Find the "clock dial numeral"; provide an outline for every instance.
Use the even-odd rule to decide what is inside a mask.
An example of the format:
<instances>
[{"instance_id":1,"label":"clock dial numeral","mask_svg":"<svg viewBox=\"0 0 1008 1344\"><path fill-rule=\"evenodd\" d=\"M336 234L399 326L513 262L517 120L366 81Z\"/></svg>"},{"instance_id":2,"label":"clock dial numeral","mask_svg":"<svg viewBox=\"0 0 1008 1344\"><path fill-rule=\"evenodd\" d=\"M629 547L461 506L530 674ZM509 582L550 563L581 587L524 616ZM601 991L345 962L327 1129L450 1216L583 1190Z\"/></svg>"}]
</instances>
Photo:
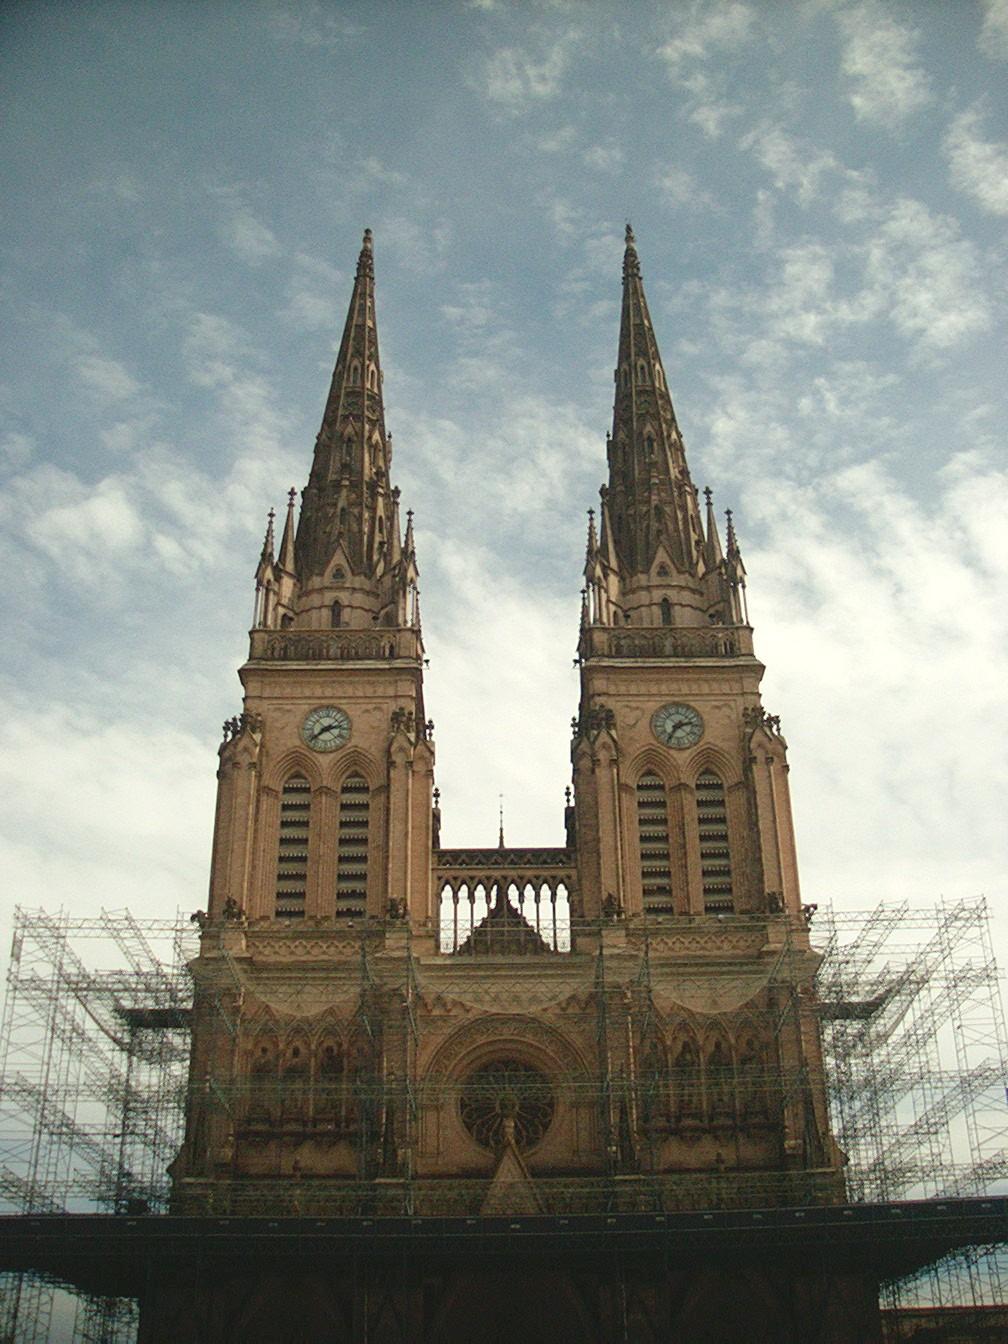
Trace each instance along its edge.
<instances>
[{"instance_id":1,"label":"clock dial numeral","mask_svg":"<svg viewBox=\"0 0 1008 1344\"><path fill-rule=\"evenodd\" d=\"M663 705L652 717L652 730L658 741L667 746L677 749L682 749L695 745L702 738L704 731L703 718L693 706L677 703Z\"/></svg>"},{"instance_id":2,"label":"clock dial numeral","mask_svg":"<svg viewBox=\"0 0 1008 1344\"><path fill-rule=\"evenodd\" d=\"M350 739L351 721L346 711L334 706L316 708L309 712L304 721L302 728L302 738L311 749L322 752L334 750L342 746Z\"/></svg>"}]
</instances>

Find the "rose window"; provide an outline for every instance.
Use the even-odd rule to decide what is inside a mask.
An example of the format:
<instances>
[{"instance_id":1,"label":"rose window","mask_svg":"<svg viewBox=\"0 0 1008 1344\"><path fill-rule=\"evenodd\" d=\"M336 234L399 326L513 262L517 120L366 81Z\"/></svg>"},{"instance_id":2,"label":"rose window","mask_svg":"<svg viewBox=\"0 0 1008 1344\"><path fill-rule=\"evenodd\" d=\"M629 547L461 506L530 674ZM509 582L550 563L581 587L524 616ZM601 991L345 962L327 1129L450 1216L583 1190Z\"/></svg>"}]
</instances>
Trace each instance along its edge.
<instances>
[{"instance_id":1,"label":"rose window","mask_svg":"<svg viewBox=\"0 0 1008 1344\"><path fill-rule=\"evenodd\" d=\"M500 1150L510 1138L520 1150L531 1150L542 1140L553 1119L555 1107L553 1092L548 1079L534 1067L514 1060L495 1060L474 1071L464 1082L460 1097L460 1115L463 1123L477 1143L489 1150Z\"/></svg>"}]
</instances>

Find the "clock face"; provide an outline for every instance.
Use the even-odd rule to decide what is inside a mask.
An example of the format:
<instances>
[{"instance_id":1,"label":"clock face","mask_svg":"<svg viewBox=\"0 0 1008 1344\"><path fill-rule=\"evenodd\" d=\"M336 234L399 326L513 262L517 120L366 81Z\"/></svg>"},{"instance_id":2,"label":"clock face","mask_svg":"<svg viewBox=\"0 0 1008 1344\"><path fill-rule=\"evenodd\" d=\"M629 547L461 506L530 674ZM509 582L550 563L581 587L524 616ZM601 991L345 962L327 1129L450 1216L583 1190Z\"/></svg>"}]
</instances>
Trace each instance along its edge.
<instances>
[{"instance_id":1,"label":"clock face","mask_svg":"<svg viewBox=\"0 0 1008 1344\"><path fill-rule=\"evenodd\" d=\"M652 729L656 738L663 744L672 748L681 749L693 746L702 738L704 731L703 719L698 711L691 706L678 703L671 703L665 705L655 712L652 719Z\"/></svg>"},{"instance_id":2,"label":"clock face","mask_svg":"<svg viewBox=\"0 0 1008 1344\"><path fill-rule=\"evenodd\" d=\"M331 706L315 708L307 714L302 727L302 736L307 745L313 750L323 752L334 750L342 746L350 739L351 721L348 714L341 708Z\"/></svg>"}]
</instances>

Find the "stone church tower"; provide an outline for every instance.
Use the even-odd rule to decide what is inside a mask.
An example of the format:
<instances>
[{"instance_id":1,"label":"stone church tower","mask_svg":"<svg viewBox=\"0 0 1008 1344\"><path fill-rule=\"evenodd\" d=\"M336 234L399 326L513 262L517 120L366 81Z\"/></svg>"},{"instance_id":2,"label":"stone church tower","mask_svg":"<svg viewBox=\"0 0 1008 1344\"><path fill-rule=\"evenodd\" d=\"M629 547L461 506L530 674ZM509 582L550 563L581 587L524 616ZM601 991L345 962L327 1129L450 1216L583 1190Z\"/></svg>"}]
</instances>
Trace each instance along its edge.
<instances>
[{"instance_id":1,"label":"stone church tower","mask_svg":"<svg viewBox=\"0 0 1008 1344\"><path fill-rule=\"evenodd\" d=\"M548 848L442 848L432 728L423 708L423 651L411 515L403 532L383 409L371 233L364 235L350 307L298 520L292 490L278 547L271 518L256 575L256 603L241 714L224 726L208 911L201 919L187 1137L173 1169L175 1211L225 1218L359 1219L358 1231L436 1216L461 1230L453 1252L407 1252L397 1279L379 1252L223 1275L199 1287L167 1281L144 1308L143 1341L189 1339L197 1315L227 1339L505 1340L788 1340L781 1321L815 1316L826 1340L874 1340L873 1287L840 1282L813 1265L795 1274L646 1258L615 1269L562 1268L585 1220L667 1217L685 1211L824 1206L843 1201L842 1158L829 1132L812 978L817 965L799 895L784 738L761 704L741 555L730 516L722 545L709 491L702 507L692 481L628 228L607 481L589 525L578 656L581 681L563 845ZM480 1248L467 1261L462 1233L533 1218L564 1226L557 1255L512 1267Z\"/></svg>"}]
</instances>

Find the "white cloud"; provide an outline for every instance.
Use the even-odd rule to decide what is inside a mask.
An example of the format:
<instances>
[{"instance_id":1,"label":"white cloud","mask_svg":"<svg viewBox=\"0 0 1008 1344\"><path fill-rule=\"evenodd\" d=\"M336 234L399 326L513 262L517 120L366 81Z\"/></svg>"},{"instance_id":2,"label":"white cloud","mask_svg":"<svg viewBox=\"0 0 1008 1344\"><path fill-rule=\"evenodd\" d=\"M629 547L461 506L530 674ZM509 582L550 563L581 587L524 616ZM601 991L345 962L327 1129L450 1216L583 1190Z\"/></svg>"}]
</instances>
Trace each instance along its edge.
<instances>
[{"instance_id":1,"label":"white cloud","mask_svg":"<svg viewBox=\"0 0 1008 1344\"><path fill-rule=\"evenodd\" d=\"M182 347L191 380L200 387L214 387L230 381L235 377L238 364L246 355L246 341L239 329L227 319L217 314L196 311L190 316Z\"/></svg>"},{"instance_id":2,"label":"white cloud","mask_svg":"<svg viewBox=\"0 0 1008 1344\"><path fill-rule=\"evenodd\" d=\"M811 144L792 135L779 125L763 121L741 139L739 147L753 153L759 163L769 171L778 190L792 192L801 205L808 205L824 192L824 178L849 175L831 151L815 149Z\"/></svg>"},{"instance_id":3,"label":"white cloud","mask_svg":"<svg viewBox=\"0 0 1008 1344\"><path fill-rule=\"evenodd\" d=\"M717 139L724 133L726 122L741 115L744 109L739 104L711 99L697 104L689 114L688 120L697 125L709 139Z\"/></svg>"},{"instance_id":4,"label":"white cloud","mask_svg":"<svg viewBox=\"0 0 1008 1344\"><path fill-rule=\"evenodd\" d=\"M849 234L829 242L809 241L785 245L768 252L767 268L760 285L712 288L705 295L725 340L736 342L741 361L770 368L781 364L789 347L822 346L846 330L871 324L891 324L917 354L929 356L969 341L991 326L993 316L978 250L952 217L931 213L923 203L905 197L888 203L872 197L863 215L856 218Z\"/></svg>"},{"instance_id":5,"label":"white cloud","mask_svg":"<svg viewBox=\"0 0 1008 1344\"><path fill-rule=\"evenodd\" d=\"M306 253L297 255L294 270L287 287L287 303L281 311L282 316L302 330L328 331L338 338L345 316L342 294L345 284L343 274L323 260Z\"/></svg>"},{"instance_id":6,"label":"white cloud","mask_svg":"<svg viewBox=\"0 0 1008 1344\"><path fill-rule=\"evenodd\" d=\"M151 910L172 911L181 893L189 892L193 909L201 903L213 810L213 758L207 744L160 721L133 721L123 708L116 722L104 721L77 698L72 702L13 696L6 687L0 697L6 725L4 751L0 756L0 787L6 800L0 834L0 852L6 876L5 916L9 916L13 892L20 904L44 901L51 911L63 903L79 916L105 908L131 907L136 914ZM136 877L143 871L142 891Z\"/></svg>"},{"instance_id":7,"label":"white cloud","mask_svg":"<svg viewBox=\"0 0 1008 1344\"><path fill-rule=\"evenodd\" d=\"M622 149L612 137L608 138L590 147L583 152L582 159L586 166L600 172L611 173L616 171L622 164L624 160L624 154Z\"/></svg>"},{"instance_id":8,"label":"white cloud","mask_svg":"<svg viewBox=\"0 0 1008 1344\"><path fill-rule=\"evenodd\" d=\"M979 40L980 49L987 55L996 59L1008 59L1008 0L983 0L984 8L984 20Z\"/></svg>"},{"instance_id":9,"label":"white cloud","mask_svg":"<svg viewBox=\"0 0 1008 1344\"><path fill-rule=\"evenodd\" d=\"M218 231L222 241L244 261L256 266L266 259L278 255L282 249L273 231L259 219L247 207L241 206L233 209L218 225Z\"/></svg>"},{"instance_id":10,"label":"white cloud","mask_svg":"<svg viewBox=\"0 0 1008 1344\"><path fill-rule=\"evenodd\" d=\"M984 276L975 246L961 235L958 225L950 216L934 215L920 202L905 198L896 201L867 249L866 278L894 325L906 336L916 339L923 345L944 350L989 328L992 320Z\"/></svg>"},{"instance_id":11,"label":"white cloud","mask_svg":"<svg viewBox=\"0 0 1008 1344\"><path fill-rule=\"evenodd\" d=\"M371 180L393 186L400 186L408 180L403 173L389 167L376 156L369 156L360 161L361 170Z\"/></svg>"},{"instance_id":12,"label":"white cloud","mask_svg":"<svg viewBox=\"0 0 1008 1344\"><path fill-rule=\"evenodd\" d=\"M394 256L402 266L415 273L424 274L443 268L451 241L451 230L445 218L425 224L418 221L417 216L394 213L382 216L375 227L380 236L383 254Z\"/></svg>"},{"instance_id":13,"label":"white cloud","mask_svg":"<svg viewBox=\"0 0 1008 1344\"><path fill-rule=\"evenodd\" d=\"M539 51L531 51L526 47L508 46L497 49L482 62L477 76L471 81L472 85L493 103L509 114L516 115L529 111L533 105L553 99L560 93L564 76L569 66L573 35L566 35L546 44Z\"/></svg>"},{"instance_id":14,"label":"white cloud","mask_svg":"<svg viewBox=\"0 0 1008 1344\"><path fill-rule=\"evenodd\" d=\"M1008 581L1008 556L989 550L1008 491L1008 477L989 462L958 471L953 460L931 505L914 502L879 463L861 464L823 475L802 491L765 488L762 503L772 533L767 546L748 555L759 654L767 660L769 703L789 706L784 725L791 744L806 897L875 900L916 891L921 899L953 885L957 895L975 895L993 856L1004 853L1005 829L987 801L1008 786L1008 771L1001 746L1006 726L1003 693L1008 663L998 596ZM844 769L836 753L818 753L815 744L833 740L839 731L850 744L851 769ZM956 688L969 685L969 696L957 695Z\"/></svg>"},{"instance_id":15,"label":"white cloud","mask_svg":"<svg viewBox=\"0 0 1008 1344\"><path fill-rule=\"evenodd\" d=\"M11 470L18 470L27 464L35 453L35 443L31 436L15 431L9 431L0 438L0 462L5 467Z\"/></svg>"},{"instance_id":16,"label":"white cloud","mask_svg":"<svg viewBox=\"0 0 1008 1344\"><path fill-rule=\"evenodd\" d=\"M543 211L559 237L566 240L572 239L581 231L583 218L580 210L575 207L569 199L553 196L542 204Z\"/></svg>"},{"instance_id":17,"label":"white cloud","mask_svg":"<svg viewBox=\"0 0 1008 1344\"><path fill-rule=\"evenodd\" d=\"M571 147L576 138L576 133L573 127L568 124L555 130L542 135L535 141L536 148L543 153L558 153Z\"/></svg>"},{"instance_id":18,"label":"white cloud","mask_svg":"<svg viewBox=\"0 0 1008 1344\"><path fill-rule=\"evenodd\" d=\"M662 193L665 200L671 207L708 210L714 208L715 202L710 193L700 186L696 178L685 169L673 166L659 171L655 179L655 184Z\"/></svg>"},{"instance_id":19,"label":"white cloud","mask_svg":"<svg viewBox=\"0 0 1008 1344\"><path fill-rule=\"evenodd\" d=\"M848 81L850 101L858 117L885 126L900 123L931 101L929 80L917 60L917 34L899 23L873 0L839 12L837 20L846 39L840 66Z\"/></svg>"},{"instance_id":20,"label":"white cloud","mask_svg":"<svg viewBox=\"0 0 1008 1344\"><path fill-rule=\"evenodd\" d=\"M120 553L135 549L143 538L144 528L127 486L119 477L108 477L90 488L69 474L43 468L19 483L19 494L33 503L24 531L39 549L46 553L63 572L82 582L100 581Z\"/></svg>"},{"instance_id":21,"label":"white cloud","mask_svg":"<svg viewBox=\"0 0 1008 1344\"><path fill-rule=\"evenodd\" d=\"M750 5L731 0L714 6L694 4L686 8L686 13L677 19L674 36L659 49L659 55L664 59L671 75L677 78L684 68L709 60L720 52L738 50L753 39L755 20L755 12Z\"/></svg>"},{"instance_id":22,"label":"white cloud","mask_svg":"<svg viewBox=\"0 0 1008 1344\"><path fill-rule=\"evenodd\" d=\"M726 59L750 45L756 38L756 13L752 6L733 0L713 6L696 3L672 13L673 36L658 49L657 54L663 59L670 81L687 95L688 120L697 125L708 138L717 140L724 131L726 122L742 113L742 106L726 97Z\"/></svg>"},{"instance_id":23,"label":"white cloud","mask_svg":"<svg viewBox=\"0 0 1008 1344\"><path fill-rule=\"evenodd\" d=\"M437 727L438 777L444 821L443 842L449 845L490 845L496 842L498 794L504 794L505 835L511 843L559 844L563 833L563 791L570 778L568 739L565 730L578 699L571 655L577 639L577 576L573 573L569 600L535 590L503 569L496 554L477 545L455 541L447 528L418 537L428 575L439 587L438 601L428 604L425 623L434 671L428 681L428 702ZM475 741L479 741L479 783L475 785L471 765Z\"/></svg>"},{"instance_id":24,"label":"white cloud","mask_svg":"<svg viewBox=\"0 0 1008 1344\"><path fill-rule=\"evenodd\" d=\"M262 21L269 34L276 40L300 44L310 48L344 48L349 41L366 31L364 26L342 16L314 0L301 0L295 5L284 4L277 0L264 0L261 4Z\"/></svg>"},{"instance_id":25,"label":"white cloud","mask_svg":"<svg viewBox=\"0 0 1008 1344\"><path fill-rule=\"evenodd\" d=\"M1008 215L1008 142L994 142L983 139L977 134L982 119L975 108L961 113L953 122L943 144L944 151L949 161L951 181L955 187L974 198L980 206L991 213Z\"/></svg>"},{"instance_id":26,"label":"white cloud","mask_svg":"<svg viewBox=\"0 0 1008 1344\"><path fill-rule=\"evenodd\" d=\"M79 356L73 363L78 378L101 405L122 401L134 396L140 391L140 386L121 362L111 358L94 354Z\"/></svg>"}]
</instances>

